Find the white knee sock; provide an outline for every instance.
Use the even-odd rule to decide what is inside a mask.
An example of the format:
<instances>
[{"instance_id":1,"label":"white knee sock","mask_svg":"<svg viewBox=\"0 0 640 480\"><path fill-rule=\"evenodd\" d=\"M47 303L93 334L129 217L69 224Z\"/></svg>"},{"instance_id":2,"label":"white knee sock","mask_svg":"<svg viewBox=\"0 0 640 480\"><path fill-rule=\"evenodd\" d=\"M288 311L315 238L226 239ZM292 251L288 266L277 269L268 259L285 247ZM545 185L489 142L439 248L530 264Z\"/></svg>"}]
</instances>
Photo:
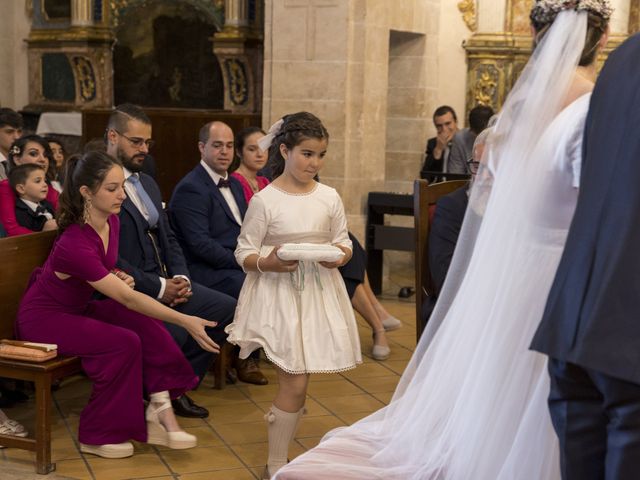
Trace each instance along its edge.
<instances>
[{"instance_id":1,"label":"white knee sock","mask_svg":"<svg viewBox=\"0 0 640 480\"><path fill-rule=\"evenodd\" d=\"M287 463L288 450L290 442L292 441L296 432L299 421L305 409L303 408L294 413L285 412L272 405L269 412L264 416L268 423L268 467L270 475L274 475L276 471Z\"/></svg>"}]
</instances>

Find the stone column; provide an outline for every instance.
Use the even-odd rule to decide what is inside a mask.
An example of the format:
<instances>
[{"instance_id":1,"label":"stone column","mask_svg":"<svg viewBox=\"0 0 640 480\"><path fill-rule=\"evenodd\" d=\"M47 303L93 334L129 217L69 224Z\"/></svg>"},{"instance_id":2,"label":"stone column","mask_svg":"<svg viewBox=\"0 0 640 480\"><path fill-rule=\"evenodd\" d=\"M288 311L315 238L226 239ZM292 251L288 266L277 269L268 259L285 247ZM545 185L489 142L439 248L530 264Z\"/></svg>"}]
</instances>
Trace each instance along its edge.
<instances>
[{"instance_id":1,"label":"stone column","mask_svg":"<svg viewBox=\"0 0 640 480\"><path fill-rule=\"evenodd\" d=\"M225 0L225 31L227 28L236 29L244 28L248 27L248 4L247 0Z\"/></svg>"},{"instance_id":2,"label":"stone column","mask_svg":"<svg viewBox=\"0 0 640 480\"><path fill-rule=\"evenodd\" d=\"M629 33L630 0L612 0L611 3L614 11L610 20L610 36L622 36L627 37Z\"/></svg>"},{"instance_id":3,"label":"stone column","mask_svg":"<svg viewBox=\"0 0 640 480\"><path fill-rule=\"evenodd\" d=\"M78 27L89 26L93 24L92 17L92 0L71 0L71 23L72 27Z\"/></svg>"}]
</instances>

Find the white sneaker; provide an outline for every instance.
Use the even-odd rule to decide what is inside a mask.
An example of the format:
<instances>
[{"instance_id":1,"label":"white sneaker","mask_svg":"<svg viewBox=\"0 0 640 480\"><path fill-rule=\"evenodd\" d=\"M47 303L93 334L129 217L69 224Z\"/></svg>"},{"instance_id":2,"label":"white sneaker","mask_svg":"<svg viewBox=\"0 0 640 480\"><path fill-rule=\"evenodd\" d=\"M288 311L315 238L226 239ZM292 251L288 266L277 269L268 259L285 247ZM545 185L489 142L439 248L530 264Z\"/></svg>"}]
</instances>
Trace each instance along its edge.
<instances>
[{"instance_id":1,"label":"white sneaker","mask_svg":"<svg viewBox=\"0 0 640 480\"><path fill-rule=\"evenodd\" d=\"M402 327L402 322L398 319L392 316L388 317L382 321L382 323L386 331L390 331L398 329Z\"/></svg>"}]
</instances>

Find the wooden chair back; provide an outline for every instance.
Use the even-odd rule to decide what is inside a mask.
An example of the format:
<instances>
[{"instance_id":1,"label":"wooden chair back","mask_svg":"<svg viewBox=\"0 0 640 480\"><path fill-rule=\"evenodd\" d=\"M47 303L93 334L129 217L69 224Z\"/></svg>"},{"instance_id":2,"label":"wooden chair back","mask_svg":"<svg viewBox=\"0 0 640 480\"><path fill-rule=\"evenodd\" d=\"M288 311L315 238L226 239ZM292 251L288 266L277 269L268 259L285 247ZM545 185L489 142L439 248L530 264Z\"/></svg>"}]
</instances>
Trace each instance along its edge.
<instances>
[{"instance_id":1,"label":"wooden chair back","mask_svg":"<svg viewBox=\"0 0 640 480\"><path fill-rule=\"evenodd\" d=\"M430 273L428 257L430 223L435 206L439 198L450 193L468 184L468 180L456 180L430 184L424 179L414 180L414 214L415 236L415 271L416 305L416 334L419 341L423 328L421 317L422 305L427 296L433 295L436 291Z\"/></svg>"},{"instance_id":2,"label":"wooden chair back","mask_svg":"<svg viewBox=\"0 0 640 480\"><path fill-rule=\"evenodd\" d=\"M33 270L44 263L48 256L58 231L49 231L20 236L0 238L0 304L3 308L0 312L0 338L14 338L14 324L19 304Z\"/></svg>"}]
</instances>

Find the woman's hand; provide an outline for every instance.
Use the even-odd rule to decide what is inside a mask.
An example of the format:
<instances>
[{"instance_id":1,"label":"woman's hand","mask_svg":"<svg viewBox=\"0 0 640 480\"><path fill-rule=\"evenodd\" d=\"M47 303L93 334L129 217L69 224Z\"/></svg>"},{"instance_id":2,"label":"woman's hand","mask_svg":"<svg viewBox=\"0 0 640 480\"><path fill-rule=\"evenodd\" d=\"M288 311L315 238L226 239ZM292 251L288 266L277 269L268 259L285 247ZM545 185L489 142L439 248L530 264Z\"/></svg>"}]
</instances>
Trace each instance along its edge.
<instances>
[{"instance_id":1,"label":"woman's hand","mask_svg":"<svg viewBox=\"0 0 640 480\"><path fill-rule=\"evenodd\" d=\"M259 264L259 270L273 272L292 272L296 270L298 266L298 260L290 261L284 261L277 256L277 252L281 246L277 246L265 257L259 257L257 261Z\"/></svg>"},{"instance_id":2,"label":"woman's hand","mask_svg":"<svg viewBox=\"0 0 640 480\"><path fill-rule=\"evenodd\" d=\"M118 269L114 269L111 273L113 273L116 277L125 282L125 284L131 288L133 290L135 286L135 282L132 276L128 275L127 273L123 271Z\"/></svg>"},{"instance_id":3,"label":"woman's hand","mask_svg":"<svg viewBox=\"0 0 640 480\"><path fill-rule=\"evenodd\" d=\"M342 266L346 264L350 260L351 256L351 251L347 248L340 245L333 245L336 247L341 249L345 254L338 260L333 262L328 262L324 261L318 263L326 268L337 268Z\"/></svg>"},{"instance_id":4,"label":"woman's hand","mask_svg":"<svg viewBox=\"0 0 640 480\"><path fill-rule=\"evenodd\" d=\"M217 322L205 320L195 316L190 316L184 315L187 319L186 323L184 327L188 332L204 350L215 353L220 353L220 346L209 337L206 332L205 327L216 327Z\"/></svg>"}]
</instances>

